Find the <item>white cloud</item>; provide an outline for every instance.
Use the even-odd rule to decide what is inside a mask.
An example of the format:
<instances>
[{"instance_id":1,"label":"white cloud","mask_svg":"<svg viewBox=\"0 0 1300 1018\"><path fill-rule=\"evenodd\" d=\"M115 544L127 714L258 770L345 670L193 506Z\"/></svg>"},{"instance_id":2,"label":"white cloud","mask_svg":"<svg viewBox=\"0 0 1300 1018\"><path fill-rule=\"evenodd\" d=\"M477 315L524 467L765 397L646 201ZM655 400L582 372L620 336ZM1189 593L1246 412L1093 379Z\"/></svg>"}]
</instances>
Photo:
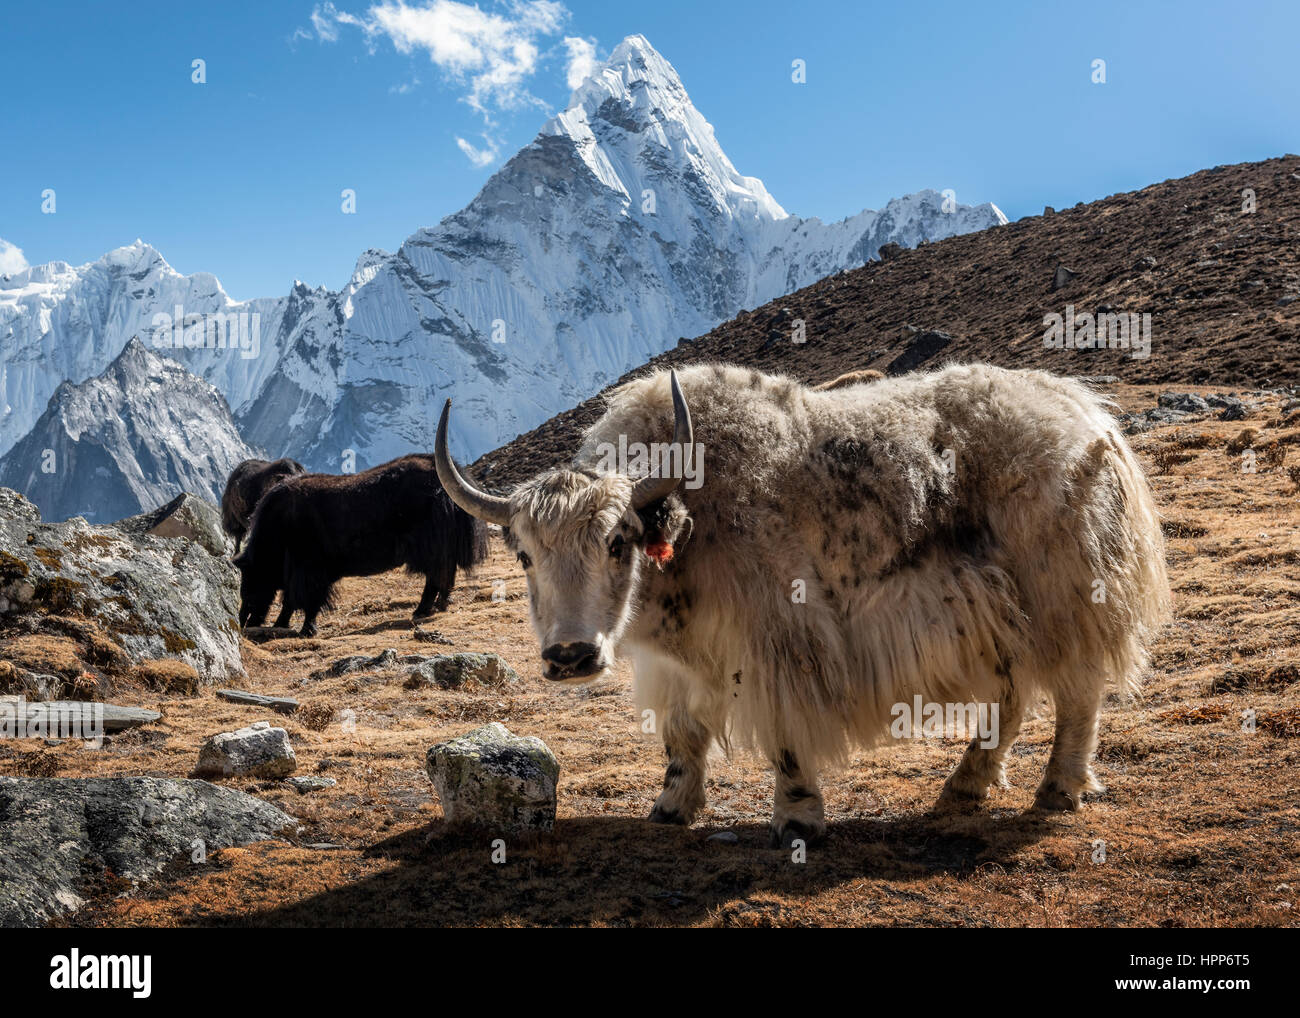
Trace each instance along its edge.
<instances>
[{"instance_id":1,"label":"white cloud","mask_svg":"<svg viewBox=\"0 0 1300 1018\"><path fill-rule=\"evenodd\" d=\"M482 148L478 148L460 136L456 138L457 145L476 167L485 167L495 162L499 154L499 147L496 141L486 134L482 136L486 145Z\"/></svg>"},{"instance_id":2,"label":"white cloud","mask_svg":"<svg viewBox=\"0 0 1300 1018\"><path fill-rule=\"evenodd\" d=\"M567 82L569 89L575 89L592 74L598 65L594 41L577 37L566 37L563 41L568 53Z\"/></svg>"},{"instance_id":3,"label":"white cloud","mask_svg":"<svg viewBox=\"0 0 1300 1018\"><path fill-rule=\"evenodd\" d=\"M360 15L347 13L328 1L313 8L310 21L316 38L324 42L338 41L341 25L359 28L372 52L378 42L387 39L401 55L424 54L446 79L463 87L462 100L483 117L486 130L493 130L492 112L544 104L530 93L526 83L538 71L546 38L559 33L571 14L559 0L510 0L494 12L454 0L430 0L423 4L408 5L405 0L379 0ZM571 88L578 68L588 71L594 66L595 44L583 39L566 38L567 74ZM475 166L487 166L497 158L501 139L485 134L483 148L457 137L457 144ZM299 29L294 38L311 35L304 29Z\"/></svg>"},{"instance_id":4,"label":"white cloud","mask_svg":"<svg viewBox=\"0 0 1300 1018\"><path fill-rule=\"evenodd\" d=\"M6 275L20 272L29 267L21 249L0 237L0 275Z\"/></svg>"}]
</instances>

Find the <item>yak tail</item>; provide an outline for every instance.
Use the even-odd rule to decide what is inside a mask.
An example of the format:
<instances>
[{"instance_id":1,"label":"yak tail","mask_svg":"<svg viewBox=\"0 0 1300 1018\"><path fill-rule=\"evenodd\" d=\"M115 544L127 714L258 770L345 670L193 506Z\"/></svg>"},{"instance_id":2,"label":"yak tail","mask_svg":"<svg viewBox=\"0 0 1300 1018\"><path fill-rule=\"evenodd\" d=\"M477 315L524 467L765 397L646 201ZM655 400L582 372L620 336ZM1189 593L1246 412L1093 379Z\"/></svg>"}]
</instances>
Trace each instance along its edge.
<instances>
[{"instance_id":1,"label":"yak tail","mask_svg":"<svg viewBox=\"0 0 1300 1018\"><path fill-rule=\"evenodd\" d=\"M456 566L463 569L470 569L486 560L489 548L487 527L484 522L471 516L456 506L454 510L453 538Z\"/></svg>"}]
</instances>

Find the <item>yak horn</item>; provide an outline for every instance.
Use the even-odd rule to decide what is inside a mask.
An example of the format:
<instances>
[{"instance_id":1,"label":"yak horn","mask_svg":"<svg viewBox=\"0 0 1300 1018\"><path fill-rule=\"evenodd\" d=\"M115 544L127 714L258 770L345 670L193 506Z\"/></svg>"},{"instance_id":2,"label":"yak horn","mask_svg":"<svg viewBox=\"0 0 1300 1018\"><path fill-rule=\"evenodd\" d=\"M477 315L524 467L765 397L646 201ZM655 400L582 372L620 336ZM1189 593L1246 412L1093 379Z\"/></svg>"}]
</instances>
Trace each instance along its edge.
<instances>
[{"instance_id":1,"label":"yak horn","mask_svg":"<svg viewBox=\"0 0 1300 1018\"><path fill-rule=\"evenodd\" d=\"M440 482L453 502L472 516L504 527L510 523L509 499L480 491L464 479L449 454L447 436L451 399L447 399L438 425L435 447L435 465Z\"/></svg>"},{"instance_id":2,"label":"yak horn","mask_svg":"<svg viewBox=\"0 0 1300 1018\"><path fill-rule=\"evenodd\" d=\"M670 383L674 407L674 429L673 444L679 447L681 452L680 463L684 474L686 464L692 455L693 439L693 429L689 410L681 390L676 372L670 371ZM632 495L632 507L637 510L672 493L681 483L681 477L651 475L637 482Z\"/></svg>"}]
</instances>

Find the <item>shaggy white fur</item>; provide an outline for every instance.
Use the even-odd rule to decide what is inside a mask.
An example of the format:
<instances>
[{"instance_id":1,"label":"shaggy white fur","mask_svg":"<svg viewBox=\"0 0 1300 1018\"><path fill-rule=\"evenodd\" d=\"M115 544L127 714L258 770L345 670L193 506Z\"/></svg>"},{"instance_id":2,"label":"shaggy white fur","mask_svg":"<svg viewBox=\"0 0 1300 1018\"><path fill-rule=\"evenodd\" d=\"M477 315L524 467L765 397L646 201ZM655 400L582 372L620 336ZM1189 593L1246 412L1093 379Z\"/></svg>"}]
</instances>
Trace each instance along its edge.
<instances>
[{"instance_id":1,"label":"shaggy white fur","mask_svg":"<svg viewBox=\"0 0 1300 1018\"><path fill-rule=\"evenodd\" d=\"M596 473L601 443L669 441L674 426L667 371L617 389L570 468L548 472L520 488L511 499L509 539L527 560L533 622L543 643L583 640L601 648L603 665L619 647L632 657L639 701L654 712L671 761L652 819L689 823L703 803L704 758L711 742L754 749L771 761L777 773L774 824L776 838L816 837L825 831L816 771L844 760L851 747L878 744L888 733L893 706L919 695L933 703L997 702L1002 726L996 747L972 745L945 787L946 796L982 797L997 782L1026 705L1043 693L1055 703L1057 737L1036 802L1044 808L1078 808L1083 791L1098 788L1089 769L1104 690L1134 691L1147 664L1147 648L1169 608L1161 526L1143 472L1100 397L1079 383L1041 372L965 364L833 390L812 390L790 379L730 366L690 366L678 374L703 454L703 486L680 489L654 514L629 508L630 480ZM661 537L674 544L674 556L662 571L627 549Z\"/></svg>"}]
</instances>

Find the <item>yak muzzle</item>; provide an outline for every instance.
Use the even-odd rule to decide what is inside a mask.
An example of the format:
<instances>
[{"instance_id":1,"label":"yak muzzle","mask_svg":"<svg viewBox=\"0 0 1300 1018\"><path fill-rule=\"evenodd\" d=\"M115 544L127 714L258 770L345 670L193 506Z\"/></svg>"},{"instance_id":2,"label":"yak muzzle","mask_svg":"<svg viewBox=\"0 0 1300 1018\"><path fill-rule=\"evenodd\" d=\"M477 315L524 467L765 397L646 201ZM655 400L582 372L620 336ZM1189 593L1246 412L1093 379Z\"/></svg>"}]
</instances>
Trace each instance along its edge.
<instances>
[{"instance_id":1,"label":"yak muzzle","mask_svg":"<svg viewBox=\"0 0 1300 1018\"><path fill-rule=\"evenodd\" d=\"M547 679L554 680L576 679L594 675L604 670L604 666L599 661L599 649L597 645L589 642L562 643L551 644L541 652L546 666L544 674Z\"/></svg>"}]
</instances>

